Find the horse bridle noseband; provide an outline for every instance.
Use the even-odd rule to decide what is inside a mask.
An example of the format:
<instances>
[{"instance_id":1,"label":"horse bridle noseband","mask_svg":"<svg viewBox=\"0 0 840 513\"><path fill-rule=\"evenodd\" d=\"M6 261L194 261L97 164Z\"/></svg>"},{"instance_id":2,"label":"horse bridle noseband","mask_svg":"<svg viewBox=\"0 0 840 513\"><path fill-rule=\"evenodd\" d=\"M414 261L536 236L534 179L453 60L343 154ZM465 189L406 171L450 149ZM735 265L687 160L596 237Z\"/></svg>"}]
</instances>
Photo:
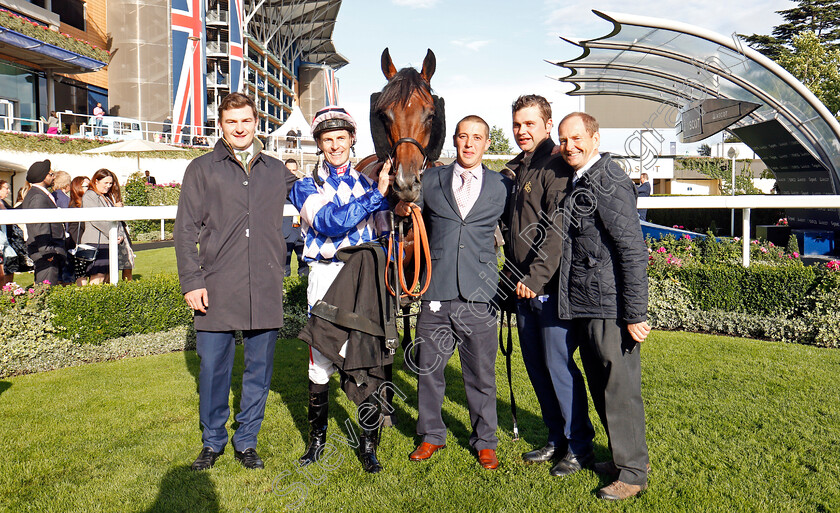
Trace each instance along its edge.
<instances>
[{"instance_id":1,"label":"horse bridle noseband","mask_svg":"<svg viewBox=\"0 0 840 513\"><path fill-rule=\"evenodd\" d=\"M391 165L393 170L396 171L395 166L395 153L399 145L405 143L409 143L415 145L420 151L423 158L423 162L420 169L426 169L429 159L426 150L416 139L409 137L404 137L395 142L391 147L388 153L387 158Z\"/></svg>"}]
</instances>

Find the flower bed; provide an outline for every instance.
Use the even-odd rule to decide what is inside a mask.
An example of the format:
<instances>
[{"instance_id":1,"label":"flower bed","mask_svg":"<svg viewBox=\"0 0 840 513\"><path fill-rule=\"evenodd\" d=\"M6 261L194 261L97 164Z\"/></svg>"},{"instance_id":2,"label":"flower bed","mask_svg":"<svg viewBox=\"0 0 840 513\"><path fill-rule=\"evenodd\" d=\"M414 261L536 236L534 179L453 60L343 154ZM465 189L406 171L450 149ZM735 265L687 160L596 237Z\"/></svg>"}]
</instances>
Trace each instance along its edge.
<instances>
[{"instance_id":1,"label":"flower bed","mask_svg":"<svg viewBox=\"0 0 840 513\"><path fill-rule=\"evenodd\" d=\"M29 19L4 9L0 9L0 25L17 32L44 42L99 61L108 64L110 56L108 51L94 46L87 42L67 34L54 31L48 27L37 23Z\"/></svg>"},{"instance_id":2,"label":"flower bed","mask_svg":"<svg viewBox=\"0 0 840 513\"><path fill-rule=\"evenodd\" d=\"M802 264L794 238L785 249L765 241L751 240L750 248L752 264L747 269L741 266L742 245L740 239L718 239L708 236L702 240L669 236L659 240L648 239L650 290L649 313L652 326L662 329L696 331L757 338L763 338L840 348L840 317L835 310L840 301L840 261L831 261L824 265L807 267Z\"/></svg>"}]
</instances>

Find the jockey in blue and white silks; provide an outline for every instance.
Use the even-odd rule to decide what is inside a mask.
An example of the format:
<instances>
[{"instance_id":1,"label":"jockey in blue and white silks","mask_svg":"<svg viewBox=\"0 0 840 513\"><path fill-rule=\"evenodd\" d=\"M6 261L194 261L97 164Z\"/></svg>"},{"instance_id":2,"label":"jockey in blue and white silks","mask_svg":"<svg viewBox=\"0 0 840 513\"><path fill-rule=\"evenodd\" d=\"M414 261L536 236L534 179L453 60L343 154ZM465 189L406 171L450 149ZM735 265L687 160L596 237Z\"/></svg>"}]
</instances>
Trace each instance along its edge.
<instances>
[{"instance_id":1,"label":"jockey in blue and white silks","mask_svg":"<svg viewBox=\"0 0 840 513\"><path fill-rule=\"evenodd\" d=\"M388 210L387 192L390 182L388 165L383 166L378 177L378 183L355 170L350 162L350 155L355 141L356 125L354 120L343 108L331 106L318 111L312 123L312 135L324 159L311 175L298 180L291 190L290 201L299 210L304 241L304 258L311 268L308 275L307 300L310 309L326 294L344 264L334 257L338 249L363 244L375 239L374 215L377 211ZM314 347L310 347L308 420L310 424L309 442L305 454L298 460L301 467L315 462L321 457L326 443L330 376L338 370L335 364ZM375 473L383 470L375 455L379 438L377 430L362 426L363 431L360 437L360 459L365 472ZM367 409L378 410L372 398L365 399ZM347 341L338 352L342 359L346 356Z\"/></svg>"},{"instance_id":2,"label":"jockey in blue and white silks","mask_svg":"<svg viewBox=\"0 0 840 513\"><path fill-rule=\"evenodd\" d=\"M376 238L374 227L374 212L389 209L388 201L379 191L376 184L371 179L355 170L349 161L341 166L335 167L325 160L317 170L320 186L313 177L305 177L295 183L290 195L290 200L300 212L301 228L304 239L304 257L307 262L311 262L323 260L336 261L335 254L338 249L370 242Z\"/></svg>"}]
</instances>

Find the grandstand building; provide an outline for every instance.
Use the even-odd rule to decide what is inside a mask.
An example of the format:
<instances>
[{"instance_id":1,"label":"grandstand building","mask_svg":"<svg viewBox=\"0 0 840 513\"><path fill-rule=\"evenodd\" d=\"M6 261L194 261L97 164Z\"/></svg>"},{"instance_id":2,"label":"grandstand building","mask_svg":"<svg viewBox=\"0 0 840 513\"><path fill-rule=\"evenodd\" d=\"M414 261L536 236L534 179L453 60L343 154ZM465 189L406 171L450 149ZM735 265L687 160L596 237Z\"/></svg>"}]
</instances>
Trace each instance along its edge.
<instances>
[{"instance_id":1,"label":"grandstand building","mask_svg":"<svg viewBox=\"0 0 840 513\"><path fill-rule=\"evenodd\" d=\"M62 113L63 133L72 132L71 123L84 123L96 104L100 102L109 114L146 121L148 130L162 130L165 118L171 118L173 134L201 135L207 127L215 127L218 102L231 91L240 91L254 98L260 110L259 131L265 135L279 128L298 104L308 120L322 106L337 103L338 87L334 72L349 62L335 50L331 37L342 0L0 0L0 130L34 131L45 130L36 120L54 110ZM74 121L70 112L82 116Z\"/></svg>"}]
</instances>

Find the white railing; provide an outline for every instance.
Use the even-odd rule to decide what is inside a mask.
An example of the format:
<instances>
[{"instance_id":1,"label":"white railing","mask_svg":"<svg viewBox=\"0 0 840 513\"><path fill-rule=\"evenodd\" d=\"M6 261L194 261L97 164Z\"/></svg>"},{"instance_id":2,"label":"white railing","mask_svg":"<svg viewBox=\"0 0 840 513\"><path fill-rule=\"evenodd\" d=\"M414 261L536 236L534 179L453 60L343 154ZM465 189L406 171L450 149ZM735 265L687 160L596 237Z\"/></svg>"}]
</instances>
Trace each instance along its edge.
<instances>
[{"instance_id":1,"label":"white railing","mask_svg":"<svg viewBox=\"0 0 840 513\"><path fill-rule=\"evenodd\" d=\"M743 265L747 268L750 264L750 247L751 235L750 218L751 208L792 208L803 209L840 208L840 195L812 195L808 196L788 195L744 195L742 196L701 196L655 197L638 198L638 207L646 209L699 208L741 209L743 213L742 234ZM130 206L113 208L29 209L0 210L0 225L13 224L61 222L107 221L113 222L109 232L109 266L111 283L116 283L118 278L117 243L117 222L133 220L161 220L161 233L163 238L163 220L175 219L177 212L177 206L152 206L144 207ZM291 205L284 205L284 216L298 215L297 210Z\"/></svg>"},{"instance_id":2,"label":"white railing","mask_svg":"<svg viewBox=\"0 0 840 513\"><path fill-rule=\"evenodd\" d=\"M840 195L743 195L741 196L683 196L661 197L646 197L638 199L638 208L647 209L694 209L707 208L730 209L741 209L743 214L742 221L742 260L745 267L750 266L750 252L751 230L750 222L751 208L788 208L805 209L840 208Z\"/></svg>"},{"instance_id":3,"label":"white railing","mask_svg":"<svg viewBox=\"0 0 840 513\"><path fill-rule=\"evenodd\" d=\"M119 279L118 272L118 252L117 248L118 226L118 221L145 220L161 220L161 238L163 238L163 220L175 219L177 212L177 206L150 206L144 207L130 206L123 207L74 208L64 209L22 209L0 210L0 225L12 224L102 221L112 221L109 233L109 266L110 282L115 285ZM291 205L285 205L284 216L293 216L298 214L297 210Z\"/></svg>"}]
</instances>

